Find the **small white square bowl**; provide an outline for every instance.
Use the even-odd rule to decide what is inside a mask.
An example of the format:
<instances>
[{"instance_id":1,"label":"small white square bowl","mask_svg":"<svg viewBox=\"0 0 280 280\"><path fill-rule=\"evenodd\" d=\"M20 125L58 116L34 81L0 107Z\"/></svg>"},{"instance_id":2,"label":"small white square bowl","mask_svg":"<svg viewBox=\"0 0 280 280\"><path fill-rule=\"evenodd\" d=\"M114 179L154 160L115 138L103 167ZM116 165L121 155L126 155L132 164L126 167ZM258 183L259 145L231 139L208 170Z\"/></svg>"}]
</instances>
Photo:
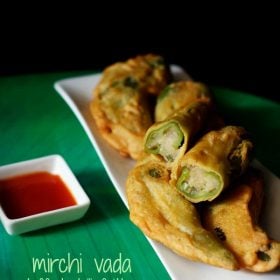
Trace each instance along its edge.
<instances>
[{"instance_id":1,"label":"small white square bowl","mask_svg":"<svg viewBox=\"0 0 280 280\"><path fill-rule=\"evenodd\" d=\"M7 232L12 235L20 234L31 231L59 224L65 223L79 219L86 213L90 205L90 200L65 161L60 155L52 155L49 156L7 165L0 167L0 180L7 179L16 176L37 172L48 172L55 175L59 175L62 180L73 196L76 200L76 204L72 206L44 212L20 218L12 219L8 218L0 204L0 215L1 221Z\"/></svg>"}]
</instances>

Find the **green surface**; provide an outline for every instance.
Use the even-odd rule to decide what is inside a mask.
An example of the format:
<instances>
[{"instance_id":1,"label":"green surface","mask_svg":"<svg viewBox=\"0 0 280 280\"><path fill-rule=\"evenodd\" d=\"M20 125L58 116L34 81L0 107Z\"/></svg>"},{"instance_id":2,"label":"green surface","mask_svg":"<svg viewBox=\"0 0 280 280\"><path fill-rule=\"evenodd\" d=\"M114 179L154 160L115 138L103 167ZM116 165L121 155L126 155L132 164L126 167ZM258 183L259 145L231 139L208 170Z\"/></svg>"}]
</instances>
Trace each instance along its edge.
<instances>
[{"instance_id":1,"label":"green surface","mask_svg":"<svg viewBox=\"0 0 280 280\"><path fill-rule=\"evenodd\" d=\"M108 177L96 153L82 128L72 112L53 88L54 82L59 79L82 74L83 73L64 73L0 78L0 165L16 162L52 154L59 154L63 156L91 199L92 204L87 214L82 220L30 233L20 236L9 236L0 224L0 279L41 279L62 279L78 279L82 280L101 279L169 279L169 276L143 234L129 221L128 212L118 195ZM51 258L66 258L69 252L72 258L82 258L83 273L77 273L77 266L73 266L72 273L61 273L56 269L50 273L39 272L33 273L32 258L48 258L48 252ZM121 253L122 260L122 268L127 271L129 259L131 266L131 273L99 273L95 264L94 259L100 263L102 259L117 260L114 270L118 269L118 260ZM107 260L105 270L109 269L109 262Z\"/></svg>"},{"instance_id":2,"label":"green surface","mask_svg":"<svg viewBox=\"0 0 280 280\"><path fill-rule=\"evenodd\" d=\"M128 212L117 194L88 138L72 112L53 88L53 83L59 79L85 74L73 72L0 78L0 165L21 161L51 154L59 154L63 156L90 197L92 204L87 214L82 220L64 225L57 226L18 236L9 236L0 225L0 279L52 279L78 279L83 280L104 279L170 279L158 258L141 232L129 221ZM280 143L280 106L270 101L242 93L228 90L215 88L215 96L220 110L230 123L244 125L252 134L256 143L256 156L266 166L279 176L280 172L278 143ZM32 265L32 258L67 258L68 254L73 258L82 259L82 273L77 273L77 266L73 266L71 273L60 273L58 268L54 268L53 272L47 273L40 271L33 272ZM121 253L122 267L126 271L128 262L131 262L131 273L99 273L94 260L100 261L109 258L113 263L116 259L115 268L118 269L118 259ZM109 268L107 260L105 270Z\"/></svg>"},{"instance_id":3,"label":"green surface","mask_svg":"<svg viewBox=\"0 0 280 280\"><path fill-rule=\"evenodd\" d=\"M214 88L215 95L219 112L225 117L227 123L231 124L244 126L250 134L253 140L255 148L254 151L254 156L264 165L279 177L280 175L280 154L279 150L280 138L280 104L252 95L221 88Z\"/></svg>"}]
</instances>

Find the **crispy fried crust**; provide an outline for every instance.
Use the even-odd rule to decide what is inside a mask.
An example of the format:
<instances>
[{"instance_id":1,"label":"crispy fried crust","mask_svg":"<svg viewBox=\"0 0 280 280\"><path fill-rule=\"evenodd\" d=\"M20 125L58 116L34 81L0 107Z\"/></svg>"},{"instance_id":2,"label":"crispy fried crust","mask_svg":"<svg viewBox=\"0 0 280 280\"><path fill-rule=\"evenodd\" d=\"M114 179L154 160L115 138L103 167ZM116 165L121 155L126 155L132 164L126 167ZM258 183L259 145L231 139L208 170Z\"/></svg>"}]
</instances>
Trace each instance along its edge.
<instances>
[{"instance_id":1,"label":"crispy fried crust","mask_svg":"<svg viewBox=\"0 0 280 280\"><path fill-rule=\"evenodd\" d=\"M168 70L160 56L151 55L138 56L123 63L116 63L106 68L100 81L94 90L94 97L90 104L90 110L92 115L101 134L107 142L124 156L129 156L135 159L139 158L143 151L143 138L146 131L152 123L152 114L148 100L148 95L157 95L168 82Z\"/></svg>"},{"instance_id":2,"label":"crispy fried crust","mask_svg":"<svg viewBox=\"0 0 280 280\"><path fill-rule=\"evenodd\" d=\"M192 81L179 81L171 84L166 87L161 93L158 97L156 106L155 111L155 118L156 122L164 120L172 116L175 112L184 108L188 106L194 102L202 102L212 104L212 96L208 88L204 84Z\"/></svg>"},{"instance_id":3,"label":"crispy fried crust","mask_svg":"<svg viewBox=\"0 0 280 280\"><path fill-rule=\"evenodd\" d=\"M246 130L242 127L236 126L227 126L219 130L209 132L200 139L197 142L181 159L180 166L175 172L179 173L172 176L174 178L179 178L181 175L185 167L189 168L198 167L208 172L212 172L219 178L220 184L214 193L210 194L202 195L200 197L192 199L189 195L185 197L193 202L199 202L207 200L211 201L220 195L223 190L228 187L232 179L241 175L247 168L251 158L251 153L253 146L252 142L248 138Z\"/></svg>"},{"instance_id":4,"label":"crispy fried crust","mask_svg":"<svg viewBox=\"0 0 280 280\"><path fill-rule=\"evenodd\" d=\"M186 151L189 147L191 140L193 140L197 133L202 130L208 116L209 111L209 107L207 103L201 102L194 102L175 113L169 118L164 121L158 122L152 125L147 131L144 140L145 149L148 153L152 152L147 148L147 143L150 136L154 134L157 130L170 124L176 124L183 135L183 139L181 144L175 157L172 161L167 163L175 169L178 167L178 162L184 155ZM162 136L164 140L168 143L168 135L164 134L166 135ZM169 146L173 145L169 142ZM175 170L172 174L176 174Z\"/></svg>"},{"instance_id":5,"label":"crispy fried crust","mask_svg":"<svg viewBox=\"0 0 280 280\"><path fill-rule=\"evenodd\" d=\"M135 159L139 158L143 153L143 145L144 129L142 133L134 133L121 124L117 123L113 123L109 120L104 112L97 102L92 102L90 105L90 109L100 133L107 142L114 148L119 151L120 154L125 157L131 157ZM147 119L147 123L151 123L151 121ZM143 122L143 127L147 126Z\"/></svg>"},{"instance_id":6,"label":"crispy fried crust","mask_svg":"<svg viewBox=\"0 0 280 280\"><path fill-rule=\"evenodd\" d=\"M215 233L222 239L224 244L234 253L241 267L258 272L264 272L272 270L279 266L280 256L280 243L269 239L267 235L256 223L260 212L263 193L263 180L259 174L251 171L246 176L226 197L219 201L211 204L204 214L204 224L206 228Z\"/></svg>"},{"instance_id":7,"label":"crispy fried crust","mask_svg":"<svg viewBox=\"0 0 280 280\"><path fill-rule=\"evenodd\" d=\"M127 180L126 187L127 194L130 211L130 219L149 237L162 243L178 254L191 260L197 261L201 261L208 264L233 270L238 268L237 263L231 252L224 248L218 240L209 232L204 229L200 223L199 217L194 206L186 200L172 187L169 184L170 175L164 164L157 160L143 160L144 163L136 166L130 173Z\"/></svg>"}]
</instances>

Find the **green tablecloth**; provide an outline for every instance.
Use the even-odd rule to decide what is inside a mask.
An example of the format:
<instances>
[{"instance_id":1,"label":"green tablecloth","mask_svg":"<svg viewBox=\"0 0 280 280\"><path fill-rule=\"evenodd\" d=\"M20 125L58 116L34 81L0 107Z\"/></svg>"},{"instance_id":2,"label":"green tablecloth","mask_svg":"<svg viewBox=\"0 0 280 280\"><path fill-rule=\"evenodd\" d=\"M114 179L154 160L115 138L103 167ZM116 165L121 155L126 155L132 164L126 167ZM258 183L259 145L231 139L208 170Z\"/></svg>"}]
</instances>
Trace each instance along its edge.
<instances>
[{"instance_id":1,"label":"green tablecloth","mask_svg":"<svg viewBox=\"0 0 280 280\"><path fill-rule=\"evenodd\" d=\"M0 225L0 279L62 279L115 279L169 279L168 274L144 236L129 220L127 210L121 201L106 173L96 153L82 128L72 112L53 88L54 82L60 79L85 74L80 72L20 76L0 78L0 165L21 161L51 154L59 154L64 157L91 199L92 205L84 218L76 222L49 228L19 236L9 236ZM244 125L252 134L256 144L256 157L276 175L280 176L280 155L278 146L280 142L280 105L261 98L239 92L218 88L213 88L219 109L230 123ZM77 274L77 268L74 264L70 272L62 273L57 267L51 272L33 271L32 261L36 258L81 258L82 266L82 272ZM101 263L103 258L104 270L99 273L97 265ZM110 261L115 272L108 272ZM128 262L131 266L131 273L128 269ZM120 275L119 266L124 270Z\"/></svg>"}]
</instances>

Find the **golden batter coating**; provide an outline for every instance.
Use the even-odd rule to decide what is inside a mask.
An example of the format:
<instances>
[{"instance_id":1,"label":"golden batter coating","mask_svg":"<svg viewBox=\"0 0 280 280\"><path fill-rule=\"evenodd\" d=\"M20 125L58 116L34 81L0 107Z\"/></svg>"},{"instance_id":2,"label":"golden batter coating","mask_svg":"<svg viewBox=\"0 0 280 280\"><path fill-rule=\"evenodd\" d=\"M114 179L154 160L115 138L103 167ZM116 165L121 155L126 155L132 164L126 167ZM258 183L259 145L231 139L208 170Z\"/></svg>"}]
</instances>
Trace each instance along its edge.
<instances>
[{"instance_id":1,"label":"golden batter coating","mask_svg":"<svg viewBox=\"0 0 280 280\"><path fill-rule=\"evenodd\" d=\"M170 174L164 162L156 156L152 156L151 159L143 159L130 173L127 179L126 188L130 212L130 219L149 237L162 243L178 254L190 260L199 261L216 266L232 270L238 269L237 263L231 252L223 247L219 241L209 232L201 226L200 219L194 205L185 199L169 184Z\"/></svg>"},{"instance_id":2,"label":"golden batter coating","mask_svg":"<svg viewBox=\"0 0 280 280\"><path fill-rule=\"evenodd\" d=\"M203 84L198 82L190 81L179 81L170 84L161 92L157 99L155 110L155 118L156 122L162 121L167 119L171 117L177 110L180 110L188 106L194 102L204 102L212 105L212 96L208 88Z\"/></svg>"},{"instance_id":3,"label":"golden batter coating","mask_svg":"<svg viewBox=\"0 0 280 280\"><path fill-rule=\"evenodd\" d=\"M236 126L227 126L219 130L208 132L182 157L180 164L180 168L177 169L177 174L172 178L178 178L176 185L177 189L189 200L196 203L208 200L211 201L220 195L223 190L228 187L232 179L241 175L246 169L250 161L253 144L248 138L247 132L244 128Z\"/></svg>"},{"instance_id":4,"label":"golden batter coating","mask_svg":"<svg viewBox=\"0 0 280 280\"><path fill-rule=\"evenodd\" d=\"M168 81L168 70L161 56L149 54L142 56L138 56L125 62L116 63L106 68L100 81L94 91L94 97L90 105L92 115L101 134L107 142L124 156L129 156L135 159L139 158L143 150L143 138L146 131L152 123L152 114L148 100L148 95L156 95L165 87Z\"/></svg>"},{"instance_id":5,"label":"golden batter coating","mask_svg":"<svg viewBox=\"0 0 280 280\"><path fill-rule=\"evenodd\" d=\"M93 98L90 104L91 113L102 137L123 156L127 156L138 160L128 176L126 183L126 189L131 221L142 230L145 235L163 244L179 255L188 259L232 270L243 268L257 272L271 271L280 265L280 243L270 239L258 225L258 219L261 209L263 194L263 181L260 175L247 169L250 159L253 145L243 127L229 126L224 127L223 119L217 114L212 95L206 85L192 81L180 81L169 84L170 78L169 70L161 56L151 54L147 54L114 64L105 69L100 81L93 92ZM233 187L232 182L244 173L246 174ZM211 200L215 201L197 205L192 204ZM200 209L202 224L196 206ZM222 193L229 185L233 188ZM153 126L154 118L156 122Z\"/></svg>"},{"instance_id":6,"label":"golden batter coating","mask_svg":"<svg viewBox=\"0 0 280 280\"><path fill-rule=\"evenodd\" d=\"M204 214L204 226L218 236L226 247L234 253L241 267L257 272L265 272L275 269L280 263L280 243L270 239L264 231L257 225L257 221L260 210L263 193L263 180L259 174L251 171L246 176L235 188L222 199L211 204Z\"/></svg>"},{"instance_id":7,"label":"golden batter coating","mask_svg":"<svg viewBox=\"0 0 280 280\"><path fill-rule=\"evenodd\" d=\"M149 153L158 154L163 157L166 162L170 164L173 164L183 157L191 142L198 132L202 130L209 112L209 107L206 103L200 102L194 102L180 110L176 111L172 116L164 121L158 122L154 124L147 130L144 141L144 147L146 152Z\"/></svg>"}]
</instances>

